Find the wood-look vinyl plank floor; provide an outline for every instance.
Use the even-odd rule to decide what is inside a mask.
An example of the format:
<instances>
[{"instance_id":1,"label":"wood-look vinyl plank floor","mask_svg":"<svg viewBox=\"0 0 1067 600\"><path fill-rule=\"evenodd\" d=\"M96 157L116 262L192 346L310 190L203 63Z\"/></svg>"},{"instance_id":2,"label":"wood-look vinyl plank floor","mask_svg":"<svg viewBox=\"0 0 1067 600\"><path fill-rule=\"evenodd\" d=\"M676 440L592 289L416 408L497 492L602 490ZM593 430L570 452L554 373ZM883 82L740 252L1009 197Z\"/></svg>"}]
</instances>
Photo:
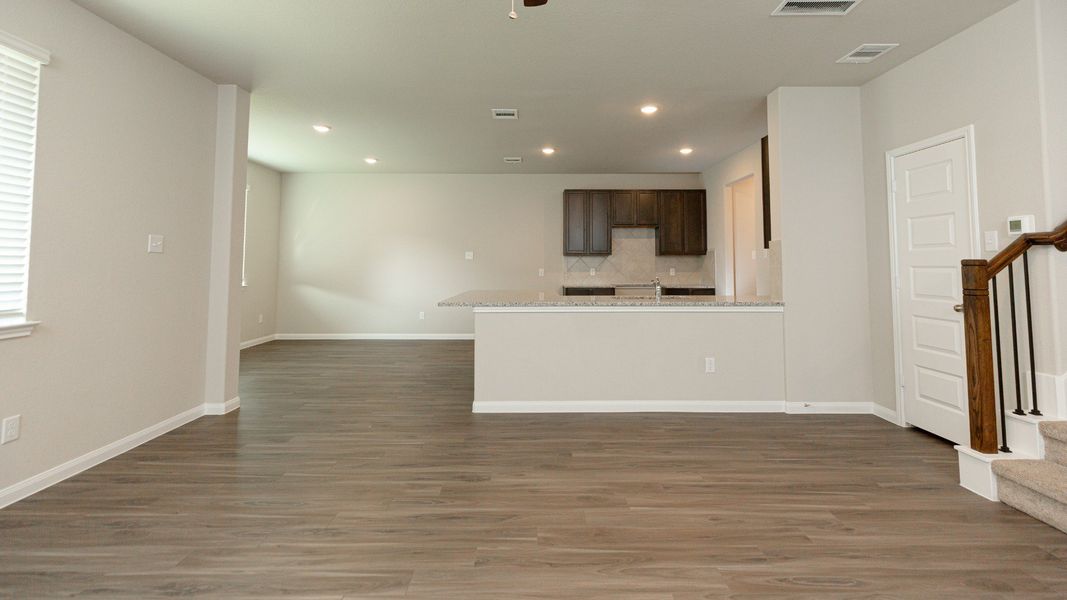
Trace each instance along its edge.
<instances>
[{"instance_id":1,"label":"wood-look vinyl plank floor","mask_svg":"<svg viewBox=\"0 0 1067 600\"><path fill-rule=\"evenodd\" d=\"M550 598L599 600L820 599L1067 599L1067 536L1011 508L981 499L957 486L956 454L949 444L918 431L898 428L872 416L703 414L579 415L472 415L473 345L469 342L329 342L273 342L242 352L241 411L220 417L205 417L0 512L0 598L201 598L335 600L404 598L481 600Z\"/></svg>"}]
</instances>

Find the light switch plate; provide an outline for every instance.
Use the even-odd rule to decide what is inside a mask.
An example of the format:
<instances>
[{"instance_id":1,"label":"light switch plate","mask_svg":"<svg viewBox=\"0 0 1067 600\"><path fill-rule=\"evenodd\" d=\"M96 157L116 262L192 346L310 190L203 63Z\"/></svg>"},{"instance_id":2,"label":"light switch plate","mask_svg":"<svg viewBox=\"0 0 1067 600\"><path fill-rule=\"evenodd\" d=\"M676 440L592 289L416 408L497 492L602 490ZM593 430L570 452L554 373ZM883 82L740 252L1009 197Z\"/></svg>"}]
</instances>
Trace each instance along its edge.
<instances>
[{"instance_id":1,"label":"light switch plate","mask_svg":"<svg viewBox=\"0 0 1067 600\"><path fill-rule=\"evenodd\" d=\"M716 372L716 361L714 357L706 357L705 360L705 372L711 374Z\"/></svg>"},{"instance_id":2,"label":"light switch plate","mask_svg":"<svg viewBox=\"0 0 1067 600\"><path fill-rule=\"evenodd\" d=\"M998 231L994 230L992 231L986 231L984 234L984 247L986 252L995 252L999 251L999 240Z\"/></svg>"},{"instance_id":3,"label":"light switch plate","mask_svg":"<svg viewBox=\"0 0 1067 600\"><path fill-rule=\"evenodd\" d=\"M466 251L465 254L465 259L468 260L474 260L474 252L472 251Z\"/></svg>"},{"instance_id":4,"label":"light switch plate","mask_svg":"<svg viewBox=\"0 0 1067 600\"><path fill-rule=\"evenodd\" d=\"M148 237L148 253L164 253L164 236L160 234L150 234Z\"/></svg>"},{"instance_id":5,"label":"light switch plate","mask_svg":"<svg viewBox=\"0 0 1067 600\"><path fill-rule=\"evenodd\" d=\"M544 277L545 275L545 269L543 268L539 268L538 271L538 276L540 277Z\"/></svg>"},{"instance_id":6,"label":"light switch plate","mask_svg":"<svg viewBox=\"0 0 1067 600\"><path fill-rule=\"evenodd\" d=\"M424 311L420 311L418 315L419 320L425 320L425 313Z\"/></svg>"}]
</instances>

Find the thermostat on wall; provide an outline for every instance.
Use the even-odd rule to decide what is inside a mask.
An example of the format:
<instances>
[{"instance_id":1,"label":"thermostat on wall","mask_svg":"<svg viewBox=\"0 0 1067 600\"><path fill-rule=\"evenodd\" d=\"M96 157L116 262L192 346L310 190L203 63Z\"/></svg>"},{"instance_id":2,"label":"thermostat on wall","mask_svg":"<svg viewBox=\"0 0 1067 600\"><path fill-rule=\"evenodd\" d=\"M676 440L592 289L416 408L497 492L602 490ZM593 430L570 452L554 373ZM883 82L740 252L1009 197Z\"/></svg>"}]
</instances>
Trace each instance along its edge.
<instances>
[{"instance_id":1,"label":"thermostat on wall","mask_svg":"<svg viewBox=\"0 0 1067 600\"><path fill-rule=\"evenodd\" d=\"M1013 216L1008 218L1008 229L1009 235L1015 236L1035 232L1035 219L1034 215L1023 215L1021 216Z\"/></svg>"}]
</instances>

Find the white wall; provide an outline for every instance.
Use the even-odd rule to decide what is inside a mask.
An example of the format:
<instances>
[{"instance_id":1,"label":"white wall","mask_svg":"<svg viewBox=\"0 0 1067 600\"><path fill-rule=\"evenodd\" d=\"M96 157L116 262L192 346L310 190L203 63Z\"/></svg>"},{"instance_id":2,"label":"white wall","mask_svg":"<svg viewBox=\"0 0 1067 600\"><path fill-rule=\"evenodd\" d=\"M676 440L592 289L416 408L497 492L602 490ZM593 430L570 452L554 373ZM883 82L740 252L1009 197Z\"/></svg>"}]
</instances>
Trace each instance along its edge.
<instances>
[{"instance_id":1,"label":"white wall","mask_svg":"<svg viewBox=\"0 0 1067 600\"><path fill-rule=\"evenodd\" d=\"M435 307L438 301L471 289L558 289L562 278L562 190L570 188L630 189L701 188L699 175L563 175L283 174L278 286L278 333L283 334L472 334L474 321L470 310ZM473 262L463 259L466 250L476 253ZM545 278L538 277L538 268L545 268ZM418 320L419 311L426 312L426 320Z\"/></svg>"},{"instance_id":2,"label":"white wall","mask_svg":"<svg viewBox=\"0 0 1067 600\"><path fill-rule=\"evenodd\" d=\"M241 341L246 342L276 334L277 278L279 219L281 199L281 174L265 166L249 161L248 166L248 195L246 211L247 233L245 243L245 267L246 283L241 292L242 317L241 322ZM262 323L258 322L262 314Z\"/></svg>"},{"instance_id":3,"label":"white wall","mask_svg":"<svg viewBox=\"0 0 1067 600\"><path fill-rule=\"evenodd\" d=\"M217 98L216 85L66 0L6 0L0 4L0 28L51 51L54 60L42 72L28 317L43 323L31 337L0 341L0 415L22 414L22 438L0 448L0 490L204 403L209 251L211 243ZM165 254L146 254L148 233L165 234Z\"/></svg>"},{"instance_id":4,"label":"white wall","mask_svg":"<svg viewBox=\"0 0 1067 600\"><path fill-rule=\"evenodd\" d=\"M778 134L770 139L771 162L779 167L771 170L772 195L780 208L780 227L774 235L781 238L782 292L785 305L785 352L787 401L792 402L847 402L868 401L872 393L868 304L867 249L865 228L860 96L858 88L778 88L768 99L769 130Z\"/></svg>"},{"instance_id":5,"label":"white wall","mask_svg":"<svg viewBox=\"0 0 1067 600\"><path fill-rule=\"evenodd\" d=\"M875 400L886 407L896 406L895 388L890 265L885 156L888 151L972 124L976 131L977 168L980 230L999 230L1002 247L1007 244L1006 217L1018 214L1036 214L1039 228L1047 228L1067 219L1067 186L1056 188L1055 196L1046 198L1043 143L1046 139L1060 148L1057 161L1048 163L1055 174L1067 158L1062 148L1067 135L1062 108L1067 100L1063 82L1067 68L1062 45L1067 24L1062 1L1044 2L1047 19L1038 19L1035 0L1022 0L880 77L862 87L863 136L870 313ZM1066 320L1053 321L1050 307L1055 306L1047 275L1033 279L1039 350L1037 369L1067 371L1067 365L1054 366L1053 338L1067 341ZM1037 26L1039 20L1050 44L1060 49L1044 63L1050 93L1058 84L1059 96L1047 104L1048 129L1042 123L1042 88L1039 65ZM1033 253L1035 271L1048 274L1050 251L1042 250Z\"/></svg>"}]
</instances>

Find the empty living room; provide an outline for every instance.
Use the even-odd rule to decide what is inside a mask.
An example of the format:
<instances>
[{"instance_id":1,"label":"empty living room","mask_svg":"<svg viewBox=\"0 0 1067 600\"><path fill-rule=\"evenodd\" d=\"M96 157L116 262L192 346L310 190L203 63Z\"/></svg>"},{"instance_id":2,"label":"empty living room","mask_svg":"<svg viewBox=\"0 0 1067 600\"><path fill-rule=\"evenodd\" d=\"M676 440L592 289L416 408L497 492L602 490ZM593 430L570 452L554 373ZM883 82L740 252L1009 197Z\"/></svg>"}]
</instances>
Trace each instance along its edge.
<instances>
[{"instance_id":1,"label":"empty living room","mask_svg":"<svg viewBox=\"0 0 1067 600\"><path fill-rule=\"evenodd\" d=\"M1067 71L1067 0L0 0L0 599L493 600L1067 599Z\"/></svg>"}]
</instances>

